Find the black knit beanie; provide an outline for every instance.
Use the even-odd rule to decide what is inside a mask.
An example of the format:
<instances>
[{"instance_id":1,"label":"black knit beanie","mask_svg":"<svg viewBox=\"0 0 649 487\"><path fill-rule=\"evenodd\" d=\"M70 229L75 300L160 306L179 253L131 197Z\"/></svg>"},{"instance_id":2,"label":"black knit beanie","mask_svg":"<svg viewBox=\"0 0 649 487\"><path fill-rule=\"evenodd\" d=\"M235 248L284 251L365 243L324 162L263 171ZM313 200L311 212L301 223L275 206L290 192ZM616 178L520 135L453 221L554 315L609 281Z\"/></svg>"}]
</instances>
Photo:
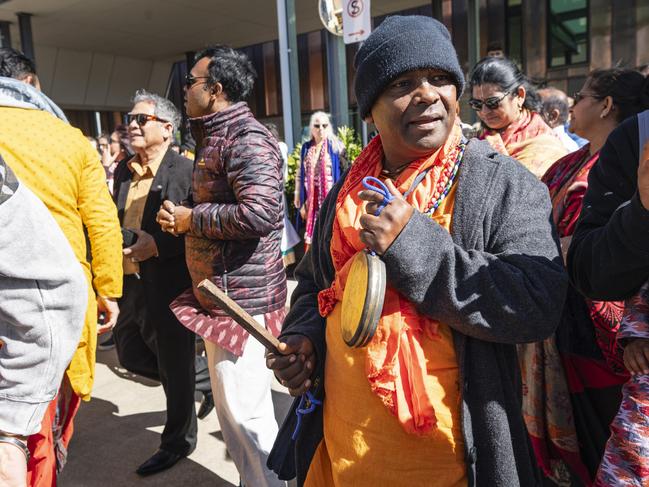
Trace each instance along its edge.
<instances>
[{"instance_id":1,"label":"black knit beanie","mask_svg":"<svg viewBox=\"0 0 649 487\"><path fill-rule=\"evenodd\" d=\"M362 44L354 59L356 74L354 82L354 89L362 119L368 116L373 105L387 84L403 73L418 69L433 68L443 70L451 75L457 88L457 97L461 97L465 82L449 32L443 24L429 16L392 16L385 19Z\"/></svg>"}]
</instances>

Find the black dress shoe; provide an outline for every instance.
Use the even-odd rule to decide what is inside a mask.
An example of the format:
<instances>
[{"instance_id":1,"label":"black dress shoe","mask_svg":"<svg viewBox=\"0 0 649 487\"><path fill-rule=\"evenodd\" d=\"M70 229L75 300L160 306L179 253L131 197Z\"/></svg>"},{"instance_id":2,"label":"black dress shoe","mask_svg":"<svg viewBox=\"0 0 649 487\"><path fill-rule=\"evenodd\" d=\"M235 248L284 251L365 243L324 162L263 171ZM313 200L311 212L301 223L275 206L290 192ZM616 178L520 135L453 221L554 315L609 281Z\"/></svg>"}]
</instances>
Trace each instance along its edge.
<instances>
[{"instance_id":1,"label":"black dress shoe","mask_svg":"<svg viewBox=\"0 0 649 487\"><path fill-rule=\"evenodd\" d=\"M204 419L214 408L214 401L212 393L208 392L209 393L205 393L197 414L198 419Z\"/></svg>"},{"instance_id":2,"label":"black dress shoe","mask_svg":"<svg viewBox=\"0 0 649 487\"><path fill-rule=\"evenodd\" d=\"M136 473L141 476L146 476L154 474L170 468L185 456L164 450L158 450L154 455L137 468Z\"/></svg>"}]
</instances>

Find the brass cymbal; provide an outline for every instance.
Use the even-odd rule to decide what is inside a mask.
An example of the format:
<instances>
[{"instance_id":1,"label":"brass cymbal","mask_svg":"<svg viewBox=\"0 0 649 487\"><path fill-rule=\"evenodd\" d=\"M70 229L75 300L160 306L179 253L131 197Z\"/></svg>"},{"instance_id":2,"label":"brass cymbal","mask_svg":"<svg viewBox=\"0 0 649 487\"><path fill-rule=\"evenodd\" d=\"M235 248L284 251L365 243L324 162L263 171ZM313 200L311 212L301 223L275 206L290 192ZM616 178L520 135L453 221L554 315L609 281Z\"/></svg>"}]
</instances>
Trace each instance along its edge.
<instances>
[{"instance_id":1,"label":"brass cymbal","mask_svg":"<svg viewBox=\"0 0 649 487\"><path fill-rule=\"evenodd\" d=\"M364 347L374 336L383 307L386 285L386 276L385 265L379 257L366 251L361 251L354 256L343 294L341 321L341 331L343 339L347 345L353 348Z\"/></svg>"}]
</instances>

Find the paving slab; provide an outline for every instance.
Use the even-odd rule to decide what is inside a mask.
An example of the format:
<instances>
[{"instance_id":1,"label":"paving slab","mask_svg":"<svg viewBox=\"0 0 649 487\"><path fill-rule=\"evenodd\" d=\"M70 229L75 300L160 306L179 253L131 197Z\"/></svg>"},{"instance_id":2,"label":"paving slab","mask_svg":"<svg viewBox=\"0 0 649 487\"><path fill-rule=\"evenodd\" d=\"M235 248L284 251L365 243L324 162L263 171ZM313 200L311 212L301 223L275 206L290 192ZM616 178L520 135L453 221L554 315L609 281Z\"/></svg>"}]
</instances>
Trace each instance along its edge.
<instances>
[{"instance_id":1,"label":"paving slab","mask_svg":"<svg viewBox=\"0 0 649 487\"><path fill-rule=\"evenodd\" d=\"M213 411L207 418L198 421L198 438L196 450L187 458L182 460L171 469L149 477L142 478L135 474L135 469L155 452L158 447L165 420L165 396L160 384L130 373L119 365L115 349L107 351L98 351L95 382L92 401L82 404L75 422L75 432L69 448L68 461L59 479L59 487L116 487L127 486L148 487L153 486L230 487L239 485L239 475L233 462L228 456L216 415ZM273 398L278 424L282 421L291 403L291 398L282 386L275 382L273 386ZM295 283L290 281L288 290L293 291ZM201 396L197 395L196 407L199 408Z\"/></svg>"}]
</instances>

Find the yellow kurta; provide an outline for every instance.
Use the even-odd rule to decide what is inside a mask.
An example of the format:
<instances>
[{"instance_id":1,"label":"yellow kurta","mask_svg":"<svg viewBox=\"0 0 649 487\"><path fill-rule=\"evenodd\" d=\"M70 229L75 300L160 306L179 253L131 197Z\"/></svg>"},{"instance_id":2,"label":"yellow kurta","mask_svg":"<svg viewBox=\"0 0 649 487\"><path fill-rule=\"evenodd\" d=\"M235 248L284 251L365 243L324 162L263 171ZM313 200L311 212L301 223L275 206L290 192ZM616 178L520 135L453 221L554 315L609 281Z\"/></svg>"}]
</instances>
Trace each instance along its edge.
<instances>
[{"instance_id":1,"label":"yellow kurta","mask_svg":"<svg viewBox=\"0 0 649 487\"><path fill-rule=\"evenodd\" d=\"M316 451L305 482L305 487L421 486L464 487L467 483L460 415L459 371L450 328L440 323L437 337L432 339L425 337L421 343L427 366L426 387L430 390L438 426L429 434L422 436L407 433L397 419L371 390L365 370L366 349L350 349L342 339L340 327L341 304L339 302L327 319L326 334L327 353L325 365L324 438ZM434 219L446 229L450 229L456 185L434 213Z\"/></svg>"},{"instance_id":2,"label":"yellow kurta","mask_svg":"<svg viewBox=\"0 0 649 487\"><path fill-rule=\"evenodd\" d=\"M99 295L107 297L120 297L122 292L122 261L121 244L122 240L116 208L108 192L105 173L98 156L81 132L48 113L43 111L18 108L0 107L0 153L22 182L34 192L46 205L63 231L86 274L89 283L88 306L85 323L77 350L67 370L67 375L74 391L85 400L89 399L93 384L96 343L97 312L95 292ZM88 261L84 225L91 245L92 267Z\"/></svg>"}]
</instances>

